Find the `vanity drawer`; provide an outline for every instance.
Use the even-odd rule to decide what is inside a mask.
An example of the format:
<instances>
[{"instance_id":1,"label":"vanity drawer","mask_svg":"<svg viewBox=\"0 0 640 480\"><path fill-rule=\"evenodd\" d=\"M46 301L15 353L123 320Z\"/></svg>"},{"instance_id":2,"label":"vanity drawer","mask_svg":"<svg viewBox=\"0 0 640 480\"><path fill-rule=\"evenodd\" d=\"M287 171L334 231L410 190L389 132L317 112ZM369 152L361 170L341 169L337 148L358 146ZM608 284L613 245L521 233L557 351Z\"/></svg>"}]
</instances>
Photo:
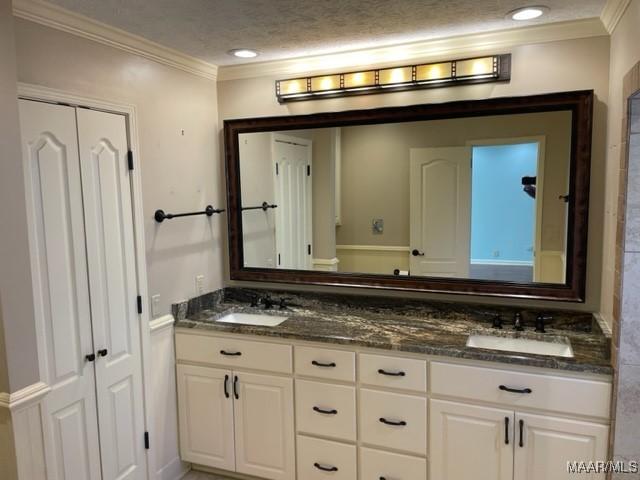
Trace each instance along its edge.
<instances>
[{"instance_id":1,"label":"vanity drawer","mask_svg":"<svg viewBox=\"0 0 640 480\"><path fill-rule=\"evenodd\" d=\"M301 380L296 379L295 384L296 402L296 420L298 432L331 437L343 440L356 441L356 400L355 387L349 386L327 384L318 382Z\"/></svg>"},{"instance_id":2,"label":"vanity drawer","mask_svg":"<svg viewBox=\"0 0 640 480\"><path fill-rule=\"evenodd\" d=\"M431 362L431 390L432 394L496 403L516 407L527 407L578 415L609 418L611 384L604 381L581 379L487 368ZM528 389L531 393L520 393L508 392L505 388L520 390Z\"/></svg>"},{"instance_id":3,"label":"vanity drawer","mask_svg":"<svg viewBox=\"0 0 640 480\"><path fill-rule=\"evenodd\" d=\"M350 445L298 435L297 440L297 478L302 480L355 480L357 476L357 466L356 449L355 445Z\"/></svg>"},{"instance_id":4,"label":"vanity drawer","mask_svg":"<svg viewBox=\"0 0 640 480\"><path fill-rule=\"evenodd\" d=\"M355 353L353 352L312 347L300 347L296 346L294 353L296 374L326 379L350 382L355 382Z\"/></svg>"},{"instance_id":5,"label":"vanity drawer","mask_svg":"<svg viewBox=\"0 0 640 480\"><path fill-rule=\"evenodd\" d=\"M427 464L426 459L360 447L360 480L378 480L381 478L388 480L427 480Z\"/></svg>"},{"instance_id":6,"label":"vanity drawer","mask_svg":"<svg viewBox=\"0 0 640 480\"><path fill-rule=\"evenodd\" d=\"M360 394L359 423L362 443L385 448L390 448L426 456L427 446L427 402L425 398L416 396L361 389Z\"/></svg>"},{"instance_id":7,"label":"vanity drawer","mask_svg":"<svg viewBox=\"0 0 640 480\"><path fill-rule=\"evenodd\" d=\"M217 337L202 335L183 334L177 333L176 338L176 360L226 366L233 368L243 368L284 373L292 373L292 347L288 345L260 342L227 337Z\"/></svg>"},{"instance_id":8,"label":"vanity drawer","mask_svg":"<svg viewBox=\"0 0 640 480\"><path fill-rule=\"evenodd\" d=\"M427 388L427 368L426 361L420 360L369 354L359 354L359 377L360 383L370 385L392 388L411 390L421 392L426 392Z\"/></svg>"}]
</instances>

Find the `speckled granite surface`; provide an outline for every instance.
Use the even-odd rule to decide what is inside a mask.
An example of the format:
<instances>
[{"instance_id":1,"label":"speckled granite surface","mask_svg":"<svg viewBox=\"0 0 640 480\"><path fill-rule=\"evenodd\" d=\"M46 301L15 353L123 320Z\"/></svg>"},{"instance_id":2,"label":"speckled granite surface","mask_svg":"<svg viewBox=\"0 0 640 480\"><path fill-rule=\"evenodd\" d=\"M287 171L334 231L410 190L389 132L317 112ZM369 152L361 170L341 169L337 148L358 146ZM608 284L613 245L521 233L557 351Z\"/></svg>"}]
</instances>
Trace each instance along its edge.
<instances>
[{"instance_id":1,"label":"speckled granite surface","mask_svg":"<svg viewBox=\"0 0 640 480\"><path fill-rule=\"evenodd\" d=\"M534 333L534 319L541 311L508 307L481 306L458 303L430 302L390 298L327 294L300 293L228 288L172 306L177 327L202 329L227 333L258 335L332 344L355 345L372 348L478 360L600 374L611 374L610 357L610 340L603 332L590 314L555 311L543 311L555 317L547 325L545 334ZM554 336L566 336L574 349L574 358L554 357L465 347L470 332L519 336L541 340L552 340ZM215 322L218 318L233 312L270 314L287 316L288 320L275 327L243 325ZM270 310L250 306L252 297L267 293L278 299L285 296L290 306L283 310L276 306ZM525 332L514 332L512 325L515 311L521 311ZM504 329L498 330L491 328L492 314L500 314L504 322Z\"/></svg>"}]
</instances>

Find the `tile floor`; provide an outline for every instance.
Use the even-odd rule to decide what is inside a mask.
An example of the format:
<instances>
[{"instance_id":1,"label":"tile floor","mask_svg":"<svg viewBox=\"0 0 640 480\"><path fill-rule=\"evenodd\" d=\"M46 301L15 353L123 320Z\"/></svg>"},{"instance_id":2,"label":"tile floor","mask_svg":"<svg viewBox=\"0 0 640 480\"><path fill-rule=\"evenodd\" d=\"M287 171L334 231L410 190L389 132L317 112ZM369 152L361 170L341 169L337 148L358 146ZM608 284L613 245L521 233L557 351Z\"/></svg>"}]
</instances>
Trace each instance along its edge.
<instances>
[{"instance_id":1,"label":"tile floor","mask_svg":"<svg viewBox=\"0 0 640 480\"><path fill-rule=\"evenodd\" d=\"M233 480L228 477L222 477L220 476L192 470L185 475L181 480Z\"/></svg>"}]
</instances>

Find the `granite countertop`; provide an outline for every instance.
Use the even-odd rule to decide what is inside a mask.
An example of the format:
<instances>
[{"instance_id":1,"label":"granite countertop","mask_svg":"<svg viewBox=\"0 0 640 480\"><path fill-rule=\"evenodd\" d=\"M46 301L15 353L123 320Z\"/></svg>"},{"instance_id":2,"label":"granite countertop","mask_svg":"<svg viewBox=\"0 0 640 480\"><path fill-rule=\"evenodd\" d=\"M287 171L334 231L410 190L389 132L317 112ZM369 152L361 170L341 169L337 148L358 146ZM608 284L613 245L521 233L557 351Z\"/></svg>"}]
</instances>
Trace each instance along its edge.
<instances>
[{"instance_id":1,"label":"granite countertop","mask_svg":"<svg viewBox=\"0 0 640 480\"><path fill-rule=\"evenodd\" d=\"M173 306L177 327L199 329L223 333L244 334L332 344L352 345L380 349L495 362L598 374L612 374L609 341L590 314L578 313L554 312L554 318L548 325L544 334L534 333L532 320L538 312L522 311L525 332L515 332L511 325L510 309L496 307L490 313L500 313L504 319L504 329L496 330L491 327L491 320L484 311L479 317L473 306L458 304L430 304L414 301L385 300L372 297L331 296L319 294L292 294L288 292L272 292L275 297L288 296L290 306L283 310L277 307L267 310L250 306L248 301L256 292L242 289L226 289ZM515 336L548 341L562 335L569 339L574 352L574 358L567 358L473 348L465 346L470 332L493 335ZM287 316L287 320L275 327L245 325L215 322L228 313L256 313Z\"/></svg>"}]
</instances>

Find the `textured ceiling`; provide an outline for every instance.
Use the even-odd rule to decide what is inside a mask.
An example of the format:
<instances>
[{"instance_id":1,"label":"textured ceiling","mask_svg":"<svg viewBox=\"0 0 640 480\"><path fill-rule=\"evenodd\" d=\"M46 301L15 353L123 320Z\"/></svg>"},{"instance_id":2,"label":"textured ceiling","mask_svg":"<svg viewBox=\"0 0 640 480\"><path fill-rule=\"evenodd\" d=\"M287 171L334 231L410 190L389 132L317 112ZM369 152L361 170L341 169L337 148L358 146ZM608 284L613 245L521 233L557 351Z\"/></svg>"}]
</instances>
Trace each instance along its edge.
<instances>
[{"instance_id":1,"label":"textured ceiling","mask_svg":"<svg viewBox=\"0 0 640 480\"><path fill-rule=\"evenodd\" d=\"M217 65L248 63L252 61L235 59L225 53L232 48L254 48L262 53L255 61L282 59L388 45L465 34L491 31L553 22L599 17L606 0L545 0L541 2L551 8L549 13L537 20L526 22L515 22L504 18L506 13L523 5L539 3L519 0L252 0L52 0L52 3Z\"/></svg>"}]
</instances>

